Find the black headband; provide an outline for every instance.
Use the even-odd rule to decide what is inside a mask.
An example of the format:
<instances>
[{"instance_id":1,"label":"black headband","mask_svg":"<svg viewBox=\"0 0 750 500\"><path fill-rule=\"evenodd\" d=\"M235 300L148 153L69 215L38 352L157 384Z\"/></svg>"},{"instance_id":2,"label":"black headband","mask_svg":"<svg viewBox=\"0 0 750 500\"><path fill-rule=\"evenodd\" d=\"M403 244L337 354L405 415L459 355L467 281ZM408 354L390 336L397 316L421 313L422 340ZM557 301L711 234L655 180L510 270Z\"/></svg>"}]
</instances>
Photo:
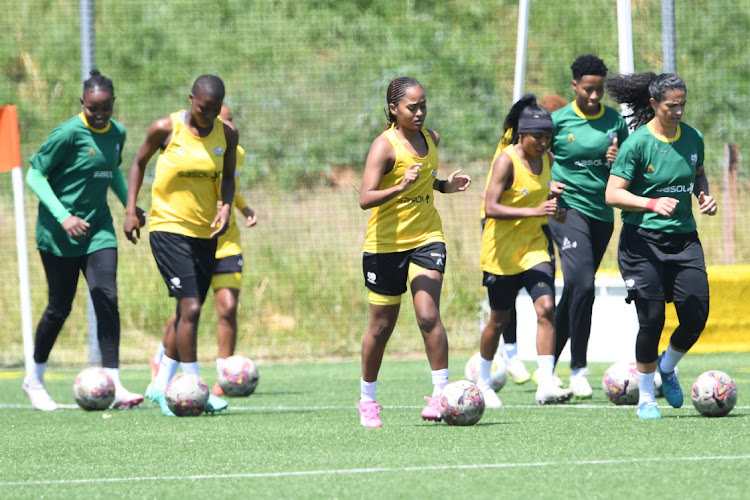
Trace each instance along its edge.
<instances>
[{"instance_id":1,"label":"black headband","mask_svg":"<svg viewBox=\"0 0 750 500\"><path fill-rule=\"evenodd\" d=\"M551 117L548 115L543 115L533 114L535 115L519 117L519 120L517 132L520 133L549 132L553 131L553 125Z\"/></svg>"}]
</instances>

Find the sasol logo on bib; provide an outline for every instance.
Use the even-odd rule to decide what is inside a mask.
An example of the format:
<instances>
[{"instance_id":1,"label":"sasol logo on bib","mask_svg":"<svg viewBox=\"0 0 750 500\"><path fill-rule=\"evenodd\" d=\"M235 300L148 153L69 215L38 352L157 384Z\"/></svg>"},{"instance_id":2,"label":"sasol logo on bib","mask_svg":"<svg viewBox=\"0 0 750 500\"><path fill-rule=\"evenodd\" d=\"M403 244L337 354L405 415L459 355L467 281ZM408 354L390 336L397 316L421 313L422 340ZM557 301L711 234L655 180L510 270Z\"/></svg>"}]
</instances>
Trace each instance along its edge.
<instances>
[{"instance_id":1,"label":"sasol logo on bib","mask_svg":"<svg viewBox=\"0 0 750 500\"><path fill-rule=\"evenodd\" d=\"M655 191L662 193L692 193L694 184L692 183L686 185L673 185L658 189Z\"/></svg>"}]
</instances>

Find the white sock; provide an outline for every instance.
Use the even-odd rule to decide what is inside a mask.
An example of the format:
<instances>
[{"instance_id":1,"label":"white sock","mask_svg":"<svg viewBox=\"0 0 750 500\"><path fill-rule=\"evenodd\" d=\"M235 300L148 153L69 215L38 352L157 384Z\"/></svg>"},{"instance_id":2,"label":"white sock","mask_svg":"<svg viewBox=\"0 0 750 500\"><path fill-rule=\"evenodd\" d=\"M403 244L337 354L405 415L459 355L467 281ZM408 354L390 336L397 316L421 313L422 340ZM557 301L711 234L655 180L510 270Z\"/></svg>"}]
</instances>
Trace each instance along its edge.
<instances>
[{"instance_id":1,"label":"white sock","mask_svg":"<svg viewBox=\"0 0 750 500\"><path fill-rule=\"evenodd\" d=\"M638 372L639 405L645 402L650 403L655 403L654 386L654 378L655 374L654 372L648 373L644 373Z\"/></svg>"},{"instance_id":2,"label":"white sock","mask_svg":"<svg viewBox=\"0 0 750 500\"><path fill-rule=\"evenodd\" d=\"M168 384L175 374L179 366L179 362L170 358L166 355L163 355L158 372L153 382L152 388L157 392L165 392Z\"/></svg>"},{"instance_id":3,"label":"white sock","mask_svg":"<svg viewBox=\"0 0 750 500\"><path fill-rule=\"evenodd\" d=\"M28 385L39 383L44 384L44 376L46 369L47 363L38 363L34 362L33 370L26 373L24 382Z\"/></svg>"},{"instance_id":4,"label":"white sock","mask_svg":"<svg viewBox=\"0 0 750 500\"><path fill-rule=\"evenodd\" d=\"M486 385L491 388L491 371L493 360L485 360L480 354L479 363L479 373L477 383L481 385Z\"/></svg>"},{"instance_id":5,"label":"white sock","mask_svg":"<svg viewBox=\"0 0 750 500\"><path fill-rule=\"evenodd\" d=\"M439 396L443 389L449 382L449 368L444 368L446 369L431 370L431 375L433 386L433 391L432 398L439 397Z\"/></svg>"},{"instance_id":6,"label":"white sock","mask_svg":"<svg viewBox=\"0 0 750 500\"><path fill-rule=\"evenodd\" d=\"M572 377L585 376L586 374L586 370L587 370L584 366L583 368L579 368L572 370L571 375L571 379Z\"/></svg>"},{"instance_id":7,"label":"white sock","mask_svg":"<svg viewBox=\"0 0 750 500\"><path fill-rule=\"evenodd\" d=\"M223 367L226 360L225 358L216 358L216 365L217 377L221 378L221 377L223 373Z\"/></svg>"},{"instance_id":8,"label":"white sock","mask_svg":"<svg viewBox=\"0 0 750 500\"><path fill-rule=\"evenodd\" d=\"M372 402L376 401L377 380L370 382L366 382L362 377L360 380L360 402Z\"/></svg>"},{"instance_id":9,"label":"white sock","mask_svg":"<svg viewBox=\"0 0 750 500\"><path fill-rule=\"evenodd\" d=\"M112 380L114 384L116 389L124 388L121 383L120 378L119 368L103 368L104 371L109 375Z\"/></svg>"},{"instance_id":10,"label":"white sock","mask_svg":"<svg viewBox=\"0 0 750 500\"><path fill-rule=\"evenodd\" d=\"M504 344L504 348L506 355L507 359L510 360L518 356L517 347L517 343L506 343Z\"/></svg>"},{"instance_id":11,"label":"white sock","mask_svg":"<svg viewBox=\"0 0 750 500\"><path fill-rule=\"evenodd\" d=\"M161 361L165 353L166 349L166 347L160 342L158 346L157 350L154 356L156 363L161 364Z\"/></svg>"},{"instance_id":12,"label":"white sock","mask_svg":"<svg viewBox=\"0 0 750 500\"><path fill-rule=\"evenodd\" d=\"M539 384L539 386L552 384L554 372L554 364L555 360L554 355L538 355L537 359L538 371L537 377Z\"/></svg>"},{"instance_id":13,"label":"white sock","mask_svg":"<svg viewBox=\"0 0 750 500\"><path fill-rule=\"evenodd\" d=\"M679 352L673 349L671 345L666 349L659 365L662 372L669 373L674 371L679 361L684 357L686 353Z\"/></svg>"},{"instance_id":14,"label":"white sock","mask_svg":"<svg viewBox=\"0 0 750 500\"><path fill-rule=\"evenodd\" d=\"M181 363L180 365L182 369L183 373L189 374L193 374L197 376L199 376L199 366L197 361L195 362Z\"/></svg>"}]
</instances>

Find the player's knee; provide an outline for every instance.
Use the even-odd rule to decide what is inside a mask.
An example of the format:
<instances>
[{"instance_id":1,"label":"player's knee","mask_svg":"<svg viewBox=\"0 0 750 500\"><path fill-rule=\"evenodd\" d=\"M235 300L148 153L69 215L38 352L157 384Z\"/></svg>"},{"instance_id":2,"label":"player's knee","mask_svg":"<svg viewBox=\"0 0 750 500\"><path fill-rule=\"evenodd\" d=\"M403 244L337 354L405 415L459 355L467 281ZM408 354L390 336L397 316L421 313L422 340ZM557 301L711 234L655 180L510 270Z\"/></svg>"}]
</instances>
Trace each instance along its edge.
<instances>
[{"instance_id":1,"label":"player's knee","mask_svg":"<svg viewBox=\"0 0 750 500\"><path fill-rule=\"evenodd\" d=\"M438 314L420 314L417 319L418 325L421 331L427 334L433 332L440 324L440 318Z\"/></svg>"}]
</instances>

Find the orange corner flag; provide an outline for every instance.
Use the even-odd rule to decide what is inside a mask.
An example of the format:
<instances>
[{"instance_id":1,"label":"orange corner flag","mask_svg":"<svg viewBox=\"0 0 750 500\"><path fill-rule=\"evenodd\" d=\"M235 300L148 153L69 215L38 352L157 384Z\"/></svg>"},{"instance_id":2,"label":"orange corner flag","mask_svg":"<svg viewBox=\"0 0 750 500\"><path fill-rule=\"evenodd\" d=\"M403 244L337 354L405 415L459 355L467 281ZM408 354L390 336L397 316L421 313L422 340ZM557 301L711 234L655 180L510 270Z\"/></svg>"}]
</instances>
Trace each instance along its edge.
<instances>
[{"instance_id":1,"label":"orange corner flag","mask_svg":"<svg viewBox=\"0 0 750 500\"><path fill-rule=\"evenodd\" d=\"M17 167L21 167L21 156L19 126L16 106L12 105L6 105L0 108L0 172L8 172Z\"/></svg>"}]
</instances>

